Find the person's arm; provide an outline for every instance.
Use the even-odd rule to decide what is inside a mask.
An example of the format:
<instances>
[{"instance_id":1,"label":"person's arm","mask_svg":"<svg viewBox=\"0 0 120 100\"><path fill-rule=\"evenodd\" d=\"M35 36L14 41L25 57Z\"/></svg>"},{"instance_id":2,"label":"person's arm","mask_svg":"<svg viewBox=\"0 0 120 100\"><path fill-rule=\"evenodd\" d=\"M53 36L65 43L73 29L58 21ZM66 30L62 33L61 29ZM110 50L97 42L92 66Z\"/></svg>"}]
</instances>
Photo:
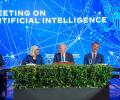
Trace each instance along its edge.
<instances>
[{"instance_id":1,"label":"person's arm","mask_svg":"<svg viewBox=\"0 0 120 100\"><path fill-rule=\"evenodd\" d=\"M104 61L104 57L105 56L101 55L101 63L104 64L105 62Z\"/></svg>"},{"instance_id":2,"label":"person's arm","mask_svg":"<svg viewBox=\"0 0 120 100\"><path fill-rule=\"evenodd\" d=\"M57 62L57 56L58 55L54 54L53 63Z\"/></svg>"},{"instance_id":3,"label":"person's arm","mask_svg":"<svg viewBox=\"0 0 120 100\"><path fill-rule=\"evenodd\" d=\"M22 65L26 65L26 59L25 57L22 61Z\"/></svg>"},{"instance_id":4,"label":"person's arm","mask_svg":"<svg viewBox=\"0 0 120 100\"><path fill-rule=\"evenodd\" d=\"M87 56L85 54L84 59L84 64L88 64L87 61Z\"/></svg>"},{"instance_id":5,"label":"person's arm","mask_svg":"<svg viewBox=\"0 0 120 100\"><path fill-rule=\"evenodd\" d=\"M22 61L22 65L25 65L29 63L29 57L27 55Z\"/></svg>"},{"instance_id":6,"label":"person's arm","mask_svg":"<svg viewBox=\"0 0 120 100\"><path fill-rule=\"evenodd\" d=\"M40 63L41 65L44 64L43 58L44 57L40 56Z\"/></svg>"},{"instance_id":7,"label":"person's arm","mask_svg":"<svg viewBox=\"0 0 120 100\"><path fill-rule=\"evenodd\" d=\"M74 58L72 54L71 55L70 63L71 62L75 63L74 62Z\"/></svg>"},{"instance_id":8,"label":"person's arm","mask_svg":"<svg viewBox=\"0 0 120 100\"><path fill-rule=\"evenodd\" d=\"M0 55L0 66L6 65L5 64L5 63L3 59L2 55Z\"/></svg>"}]
</instances>

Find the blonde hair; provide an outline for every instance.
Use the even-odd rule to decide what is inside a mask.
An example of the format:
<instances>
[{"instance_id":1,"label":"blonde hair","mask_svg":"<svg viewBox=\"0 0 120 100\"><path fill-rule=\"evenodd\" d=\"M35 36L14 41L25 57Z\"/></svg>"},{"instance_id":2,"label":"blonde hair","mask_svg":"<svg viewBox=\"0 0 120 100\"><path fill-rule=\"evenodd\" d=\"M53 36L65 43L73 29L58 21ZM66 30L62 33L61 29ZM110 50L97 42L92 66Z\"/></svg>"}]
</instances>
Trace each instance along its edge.
<instances>
[{"instance_id":1,"label":"blonde hair","mask_svg":"<svg viewBox=\"0 0 120 100\"><path fill-rule=\"evenodd\" d=\"M30 49L29 55L32 56L36 55L34 54L35 50L39 49L39 47L35 45L33 45Z\"/></svg>"}]
</instances>

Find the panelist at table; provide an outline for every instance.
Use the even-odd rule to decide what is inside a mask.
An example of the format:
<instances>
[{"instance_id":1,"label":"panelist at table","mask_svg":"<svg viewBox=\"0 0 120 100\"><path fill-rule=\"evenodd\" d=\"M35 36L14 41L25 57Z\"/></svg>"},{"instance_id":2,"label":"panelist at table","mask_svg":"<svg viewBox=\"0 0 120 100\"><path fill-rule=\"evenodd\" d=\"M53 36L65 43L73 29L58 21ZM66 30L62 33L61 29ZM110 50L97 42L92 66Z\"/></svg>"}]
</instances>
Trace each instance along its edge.
<instances>
[{"instance_id":1,"label":"panelist at table","mask_svg":"<svg viewBox=\"0 0 120 100\"><path fill-rule=\"evenodd\" d=\"M28 55L23 59L22 64L22 65L31 64L36 64L41 65L39 64L44 64L43 58L42 57L39 53L39 47L35 45L33 46L32 46Z\"/></svg>"},{"instance_id":2,"label":"panelist at table","mask_svg":"<svg viewBox=\"0 0 120 100\"><path fill-rule=\"evenodd\" d=\"M2 67L5 63L1 54L0 55L0 67Z\"/></svg>"},{"instance_id":3,"label":"panelist at table","mask_svg":"<svg viewBox=\"0 0 120 100\"><path fill-rule=\"evenodd\" d=\"M60 45L59 43L58 50L59 50L58 53L57 52L54 56L53 63L65 63L66 62L74 64L74 59L72 54L67 52L66 51L67 48L65 44L61 43Z\"/></svg>"},{"instance_id":4,"label":"panelist at table","mask_svg":"<svg viewBox=\"0 0 120 100\"><path fill-rule=\"evenodd\" d=\"M102 54L98 53L98 50L100 46L99 42L93 42L92 45L92 49L91 53L86 54L84 57L84 64L103 64L104 62L104 56Z\"/></svg>"},{"instance_id":5,"label":"panelist at table","mask_svg":"<svg viewBox=\"0 0 120 100\"><path fill-rule=\"evenodd\" d=\"M6 82L7 82L4 78L6 75L6 73L1 72L0 75L0 100L3 100L5 98L6 92ZM2 67L5 63L3 58L1 54L0 55L0 68L2 68Z\"/></svg>"}]
</instances>

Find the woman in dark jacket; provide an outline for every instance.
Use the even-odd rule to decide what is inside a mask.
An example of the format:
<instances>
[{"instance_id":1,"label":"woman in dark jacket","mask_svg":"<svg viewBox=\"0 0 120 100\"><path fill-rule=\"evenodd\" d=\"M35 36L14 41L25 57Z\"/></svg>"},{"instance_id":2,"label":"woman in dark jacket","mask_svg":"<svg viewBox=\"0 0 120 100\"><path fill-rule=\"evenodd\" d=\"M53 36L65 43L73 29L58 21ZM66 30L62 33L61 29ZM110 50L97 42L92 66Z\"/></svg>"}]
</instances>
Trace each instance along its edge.
<instances>
[{"instance_id":1,"label":"woman in dark jacket","mask_svg":"<svg viewBox=\"0 0 120 100\"><path fill-rule=\"evenodd\" d=\"M23 60L22 63L22 65L31 64L35 64L39 65L40 64L44 64L42 56L39 54L39 50L38 46L35 45L31 47L30 52Z\"/></svg>"}]
</instances>

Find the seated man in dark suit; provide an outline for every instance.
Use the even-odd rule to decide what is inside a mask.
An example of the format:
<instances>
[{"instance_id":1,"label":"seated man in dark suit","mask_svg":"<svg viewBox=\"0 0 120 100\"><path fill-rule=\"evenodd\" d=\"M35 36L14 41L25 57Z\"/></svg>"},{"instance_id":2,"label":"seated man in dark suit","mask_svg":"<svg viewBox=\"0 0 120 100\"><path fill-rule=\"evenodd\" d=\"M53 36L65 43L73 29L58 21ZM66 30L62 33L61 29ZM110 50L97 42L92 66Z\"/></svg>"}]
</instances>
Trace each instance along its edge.
<instances>
[{"instance_id":1,"label":"seated man in dark suit","mask_svg":"<svg viewBox=\"0 0 120 100\"><path fill-rule=\"evenodd\" d=\"M1 67L5 64L3 58L1 54L0 55L0 67Z\"/></svg>"},{"instance_id":2,"label":"seated man in dark suit","mask_svg":"<svg viewBox=\"0 0 120 100\"><path fill-rule=\"evenodd\" d=\"M85 54L84 60L84 64L103 64L104 62L104 56L98 53L98 49L100 45L98 42L94 42L93 44L92 42L92 52L86 55Z\"/></svg>"},{"instance_id":3,"label":"seated man in dark suit","mask_svg":"<svg viewBox=\"0 0 120 100\"><path fill-rule=\"evenodd\" d=\"M32 46L29 54L23 59L22 64L22 65L31 64L35 64L39 65L40 64L44 64L42 56L39 54L39 50L38 46L34 46L36 45Z\"/></svg>"},{"instance_id":4,"label":"seated man in dark suit","mask_svg":"<svg viewBox=\"0 0 120 100\"><path fill-rule=\"evenodd\" d=\"M6 88L6 80L4 78L6 75L6 73L2 73L1 71L0 76L0 100L3 100L5 96ZM3 58L1 54L0 55L0 67L1 67L5 64ZM4 91L4 96L3 94Z\"/></svg>"},{"instance_id":5,"label":"seated man in dark suit","mask_svg":"<svg viewBox=\"0 0 120 100\"><path fill-rule=\"evenodd\" d=\"M54 56L53 63L64 62L69 62L74 63L74 60L73 55L67 52L66 51L66 45L64 44L60 44L59 47L59 53L56 53Z\"/></svg>"}]
</instances>

